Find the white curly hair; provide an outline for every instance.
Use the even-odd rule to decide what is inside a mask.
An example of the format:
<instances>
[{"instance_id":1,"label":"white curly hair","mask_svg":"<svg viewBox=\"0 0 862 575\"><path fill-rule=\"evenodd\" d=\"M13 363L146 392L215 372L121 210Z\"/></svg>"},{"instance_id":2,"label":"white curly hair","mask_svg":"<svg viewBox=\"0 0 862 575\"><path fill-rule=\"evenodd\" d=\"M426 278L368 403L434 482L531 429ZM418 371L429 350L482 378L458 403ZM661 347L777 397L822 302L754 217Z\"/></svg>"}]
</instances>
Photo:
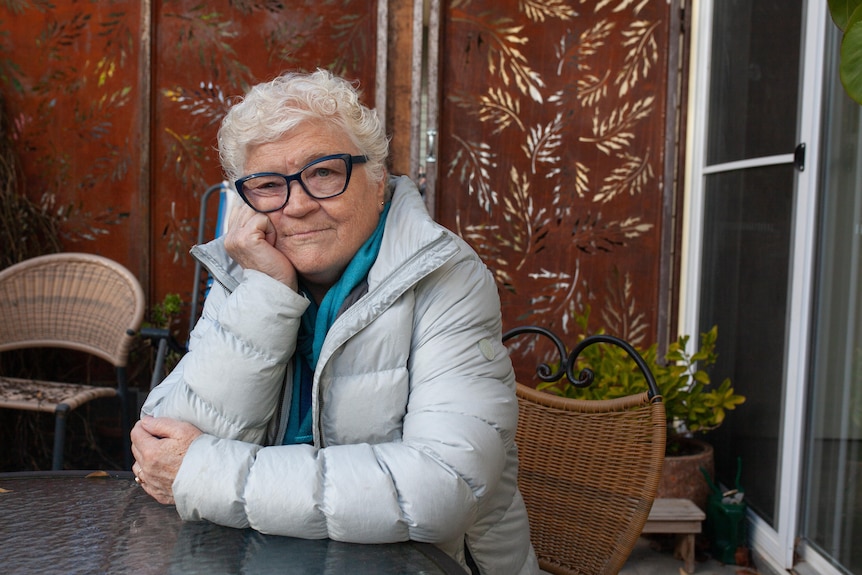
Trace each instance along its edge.
<instances>
[{"instance_id":1,"label":"white curly hair","mask_svg":"<svg viewBox=\"0 0 862 575\"><path fill-rule=\"evenodd\" d=\"M339 126L357 147L360 154L367 156L366 168L372 179L378 181L386 175L386 163L389 151L389 139L377 113L362 104L357 86L327 71L320 69L312 73L285 73L270 81L253 86L239 102L232 106L222 121L218 134L219 157L227 179L232 182L242 176L249 148L255 145L276 141L306 121L322 120Z\"/></svg>"}]
</instances>

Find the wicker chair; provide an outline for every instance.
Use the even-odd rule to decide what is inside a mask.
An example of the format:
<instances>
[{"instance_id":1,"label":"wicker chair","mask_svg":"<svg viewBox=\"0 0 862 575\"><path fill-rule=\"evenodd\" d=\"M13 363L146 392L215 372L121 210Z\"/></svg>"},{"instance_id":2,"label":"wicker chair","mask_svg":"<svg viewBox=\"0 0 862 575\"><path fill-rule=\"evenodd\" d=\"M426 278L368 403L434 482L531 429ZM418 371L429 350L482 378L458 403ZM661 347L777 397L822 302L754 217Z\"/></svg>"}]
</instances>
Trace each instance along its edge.
<instances>
[{"instance_id":1,"label":"wicker chair","mask_svg":"<svg viewBox=\"0 0 862 575\"><path fill-rule=\"evenodd\" d=\"M629 344L611 336L599 335L586 338L567 357L564 344L548 330L530 326L511 330L504 335L504 340L526 333L545 335L553 340L560 353L562 367L555 374L547 364L539 365L538 376L545 381L557 381L564 375L578 387L589 385L594 374L583 369L577 379L572 371L578 355L588 344L605 343L623 346L644 373L648 388L643 393L613 400L579 400L560 397L517 383L517 394L520 410L516 439L519 450L519 486L527 507L533 542L542 570L556 574L615 574L622 568L637 541L646 522L657 490L664 456L666 427L664 407L653 377L643 360Z\"/></svg>"},{"instance_id":2,"label":"wicker chair","mask_svg":"<svg viewBox=\"0 0 862 575\"><path fill-rule=\"evenodd\" d=\"M120 399L121 423L126 463L130 465L129 432L129 408L125 367L130 347L143 318L145 304L143 291L137 279L125 268L112 260L96 255L76 253L62 253L31 258L0 271L0 352L29 348L64 348L88 353L112 364L116 369L117 387L84 385L76 383L41 381L0 376L0 408L46 412L56 414L52 468L62 468L67 412L97 398L116 396Z\"/></svg>"}]
</instances>

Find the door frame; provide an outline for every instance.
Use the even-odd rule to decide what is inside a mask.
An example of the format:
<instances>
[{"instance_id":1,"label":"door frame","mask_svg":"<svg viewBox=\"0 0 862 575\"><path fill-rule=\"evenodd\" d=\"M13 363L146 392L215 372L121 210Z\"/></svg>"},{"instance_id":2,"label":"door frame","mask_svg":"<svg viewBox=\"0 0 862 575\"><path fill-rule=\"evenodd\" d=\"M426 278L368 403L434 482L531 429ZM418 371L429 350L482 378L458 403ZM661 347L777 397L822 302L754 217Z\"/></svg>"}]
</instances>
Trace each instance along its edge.
<instances>
[{"instance_id":1,"label":"door frame","mask_svg":"<svg viewBox=\"0 0 862 575\"><path fill-rule=\"evenodd\" d=\"M749 510L754 552L780 571L792 567L801 510L801 490L803 443L812 309L814 263L817 234L817 205L823 65L827 8L825 3L808 1L803 3L804 27L802 31L797 142L806 144L804 168L797 172L792 220L793 229L787 316L787 337L782 368L785 392L782 402L782 416L778 478L779 500L775 528ZM707 124L713 0L692 3L692 35L689 77L690 81L686 149L684 203L682 231L679 333L698 333L702 239L704 176L710 173L767 165L793 163L794 153L706 167Z\"/></svg>"}]
</instances>

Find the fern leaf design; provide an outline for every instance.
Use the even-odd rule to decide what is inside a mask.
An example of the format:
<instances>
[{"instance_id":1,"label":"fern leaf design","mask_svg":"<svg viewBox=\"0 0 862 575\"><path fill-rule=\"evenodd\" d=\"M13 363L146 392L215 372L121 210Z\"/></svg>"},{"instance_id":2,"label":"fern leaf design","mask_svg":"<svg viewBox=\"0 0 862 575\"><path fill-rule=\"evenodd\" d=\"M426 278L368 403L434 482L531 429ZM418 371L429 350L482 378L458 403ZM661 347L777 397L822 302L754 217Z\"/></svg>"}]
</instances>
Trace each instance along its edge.
<instances>
[{"instance_id":1,"label":"fern leaf design","mask_svg":"<svg viewBox=\"0 0 862 575\"><path fill-rule=\"evenodd\" d=\"M620 195L627 194L632 195L641 194L645 186L654 176L653 168L649 162L650 151L648 148L643 158L638 158L628 154L621 154L620 158L626 161L620 166L614 169L604 180L603 184L598 193L594 194L593 201L599 203L605 203Z\"/></svg>"},{"instance_id":2,"label":"fern leaf design","mask_svg":"<svg viewBox=\"0 0 862 575\"><path fill-rule=\"evenodd\" d=\"M618 151L630 146L634 138L634 133L630 131L637 122L651 113L654 96L649 96L631 105L627 102L621 107L612 111L611 115L600 121L598 109L593 119L593 137L581 137L580 141L587 143L595 143L599 150L609 155L614 151Z\"/></svg>"},{"instance_id":3,"label":"fern leaf design","mask_svg":"<svg viewBox=\"0 0 862 575\"><path fill-rule=\"evenodd\" d=\"M624 39L621 45L629 49L626 55L624 64L614 83L620 86L618 95L623 96L642 78L646 78L653 64L658 61L658 46L655 36L655 31L659 24L658 22L651 23L644 21L635 21L628 30L622 32Z\"/></svg>"},{"instance_id":4,"label":"fern leaf design","mask_svg":"<svg viewBox=\"0 0 862 575\"><path fill-rule=\"evenodd\" d=\"M588 175L590 170L588 166L580 162L575 162L576 174L574 182L575 184L575 191L579 197L583 198L589 190L589 180Z\"/></svg>"},{"instance_id":5,"label":"fern leaf design","mask_svg":"<svg viewBox=\"0 0 862 575\"><path fill-rule=\"evenodd\" d=\"M528 66L528 60L516 46L526 44L530 39L522 35L523 26L510 25L512 21L510 18L502 18L492 23L486 22L463 10L453 8L451 12L453 22L461 22L486 31L488 38L493 41L489 44L487 56L488 71L492 74L499 73L500 78L506 87L513 83L522 93L531 97L534 101L542 103L543 99L540 89L546 87L541 75Z\"/></svg>"},{"instance_id":6,"label":"fern leaf design","mask_svg":"<svg viewBox=\"0 0 862 575\"><path fill-rule=\"evenodd\" d=\"M459 175L460 182L465 185L470 196L475 196L481 208L490 214L492 210L492 206L497 204L497 193L491 188L489 169L497 167L494 154L490 150L490 145L484 142L468 143L456 135L452 135L459 147L451 162L447 176L450 177L460 166Z\"/></svg>"},{"instance_id":7,"label":"fern leaf design","mask_svg":"<svg viewBox=\"0 0 862 575\"><path fill-rule=\"evenodd\" d=\"M557 76L562 76L566 67L570 62L574 62L574 66L578 66L578 44L574 42L570 42L571 30L562 35L559 41L554 47L555 56L557 61L557 68L556 70Z\"/></svg>"},{"instance_id":8,"label":"fern leaf design","mask_svg":"<svg viewBox=\"0 0 862 575\"><path fill-rule=\"evenodd\" d=\"M324 23L324 17L319 14L303 14L287 19L278 19L277 24L264 39L266 53L270 55L270 60L277 60L296 67L301 67L302 61L297 55L305 45L319 38L321 34L321 29Z\"/></svg>"},{"instance_id":9,"label":"fern leaf design","mask_svg":"<svg viewBox=\"0 0 862 575\"><path fill-rule=\"evenodd\" d=\"M604 76L601 78L588 74L577 80L577 98L583 107L591 107L595 105L607 95L607 87L610 74L610 70L606 70Z\"/></svg>"},{"instance_id":10,"label":"fern leaf design","mask_svg":"<svg viewBox=\"0 0 862 575\"><path fill-rule=\"evenodd\" d=\"M501 256L501 252L499 244L494 240L498 234L499 226L491 224L477 224L468 226L462 230L458 230L459 235L473 247L484 261L490 265L493 263L495 267L508 268L507 263Z\"/></svg>"},{"instance_id":11,"label":"fern leaf design","mask_svg":"<svg viewBox=\"0 0 862 575\"><path fill-rule=\"evenodd\" d=\"M503 217L508 226L509 233L505 238L502 234L496 238L499 245L520 255L520 259L513 268L520 271L530 256L542 250L542 244L546 236L546 229L550 219L545 207L536 210L532 199L529 180L526 174L519 174L514 165L510 171L509 191L503 202Z\"/></svg>"},{"instance_id":12,"label":"fern leaf design","mask_svg":"<svg viewBox=\"0 0 862 575\"><path fill-rule=\"evenodd\" d=\"M654 226L654 224L643 222L640 217L630 217L614 225L621 235L626 239L634 239L650 231Z\"/></svg>"},{"instance_id":13,"label":"fern leaf design","mask_svg":"<svg viewBox=\"0 0 862 575\"><path fill-rule=\"evenodd\" d=\"M571 302L580 277L580 260L576 259L573 273L550 271L543 268L538 272L528 274L529 279L535 280L535 285L531 286L530 293L535 294L529 298L530 310L530 315L538 316L556 315L567 310L567 303ZM541 323L547 324L549 322L545 321Z\"/></svg>"},{"instance_id":14,"label":"fern leaf design","mask_svg":"<svg viewBox=\"0 0 862 575\"><path fill-rule=\"evenodd\" d=\"M648 4L649 0L619 0L618 4L611 10L616 13L622 11L637 2L632 11L636 15ZM594 6L594 14L605 8L613 3L613 0L601 0Z\"/></svg>"},{"instance_id":15,"label":"fern leaf design","mask_svg":"<svg viewBox=\"0 0 862 575\"><path fill-rule=\"evenodd\" d=\"M531 159L531 170L533 174L537 173L537 163L546 163L552 165L558 163L561 159L559 155L555 155L562 142L562 137L560 133L563 127L562 113L558 113L554 119L546 126L536 126L530 129L526 142L521 146L526 155Z\"/></svg>"},{"instance_id":16,"label":"fern leaf design","mask_svg":"<svg viewBox=\"0 0 862 575\"><path fill-rule=\"evenodd\" d=\"M607 38L611 33L615 26L613 22L606 19L601 19L581 34L578 49L579 62L598 53L600 49L604 45Z\"/></svg>"},{"instance_id":17,"label":"fern leaf design","mask_svg":"<svg viewBox=\"0 0 862 575\"><path fill-rule=\"evenodd\" d=\"M521 255L521 258L515 269L520 269L523 264L525 257L530 251L533 233L529 220L533 210L533 205L530 196L529 182L525 176L519 182L519 176L514 165L510 171L509 193L504 198L502 203L503 217L508 226L509 233L506 237L501 234L496 238L499 245Z\"/></svg>"},{"instance_id":18,"label":"fern leaf design","mask_svg":"<svg viewBox=\"0 0 862 575\"><path fill-rule=\"evenodd\" d=\"M644 342L648 326L645 322L645 313L636 311L636 302L633 296L633 283L628 273L621 278L618 270L614 268L609 275L606 281L608 296L605 300L605 307L601 313L604 325L611 333L615 333L624 339L637 346Z\"/></svg>"},{"instance_id":19,"label":"fern leaf design","mask_svg":"<svg viewBox=\"0 0 862 575\"><path fill-rule=\"evenodd\" d=\"M369 17L367 13L353 14L345 11L332 27L335 31L332 37L339 42L340 55L331 65L332 70L339 75L344 75L358 68L362 59L367 52L366 47L368 40L364 25Z\"/></svg>"},{"instance_id":20,"label":"fern leaf design","mask_svg":"<svg viewBox=\"0 0 862 575\"><path fill-rule=\"evenodd\" d=\"M578 13L568 5L566 0L522 0L519 3L519 8L532 22L544 22L546 18L556 18L562 20L569 20L578 16Z\"/></svg>"},{"instance_id":21,"label":"fern leaf design","mask_svg":"<svg viewBox=\"0 0 862 575\"><path fill-rule=\"evenodd\" d=\"M198 62L203 69L217 69L224 70L226 83L230 85L242 85L244 79L250 77L250 70L237 56L231 42L239 34L233 22L216 11L205 12L210 8L200 4L190 13L165 12L163 18L178 20L184 27L177 32L177 44L173 53L176 60L180 62L187 58L196 57Z\"/></svg>"},{"instance_id":22,"label":"fern leaf design","mask_svg":"<svg viewBox=\"0 0 862 575\"><path fill-rule=\"evenodd\" d=\"M491 134L497 134L508 128L514 121L522 131L526 128L520 120L520 101L516 99L512 98L511 94L499 88L489 87L488 94L479 98L477 115L480 121L493 123L496 127Z\"/></svg>"},{"instance_id":23,"label":"fern leaf design","mask_svg":"<svg viewBox=\"0 0 862 575\"><path fill-rule=\"evenodd\" d=\"M572 235L572 240L575 247L582 252L588 255L592 255L601 252L610 252L619 247L626 245L626 241L637 238L652 229L654 225L650 223L645 223L638 217L631 217L624 220L603 224L601 212L594 214L588 212L585 216L577 218L573 224Z\"/></svg>"},{"instance_id":24,"label":"fern leaf design","mask_svg":"<svg viewBox=\"0 0 862 575\"><path fill-rule=\"evenodd\" d=\"M215 85L211 82L200 82L198 89L189 90L181 86L162 90L162 94L166 99L179 105L180 110L188 112L190 116L204 118L205 122L204 126L207 127L219 124L229 107L229 103L221 87Z\"/></svg>"}]
</instances>

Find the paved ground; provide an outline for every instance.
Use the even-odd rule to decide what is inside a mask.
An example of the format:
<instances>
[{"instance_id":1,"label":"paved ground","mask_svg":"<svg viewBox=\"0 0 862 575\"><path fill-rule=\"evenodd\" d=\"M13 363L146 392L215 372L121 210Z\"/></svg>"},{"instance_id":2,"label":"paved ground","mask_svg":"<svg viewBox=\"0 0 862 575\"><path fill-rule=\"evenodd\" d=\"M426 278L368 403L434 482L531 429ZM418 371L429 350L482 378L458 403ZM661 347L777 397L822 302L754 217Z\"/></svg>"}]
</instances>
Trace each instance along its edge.
<instances>
[{"instance_id":1,"label":"paved ground","mask_svg":"<svg viewBox=\"0 0 862 575\"><path fill-rule=\"evenodd\" d=\"M674 558L669 538L651 538L641 537L624 568L620 571L620 575L687 575L684 569L682 560ZM704 552L698 549L694 575L761 575L754 567L747 567L723 564L709 556Z\"/></svg>"}]
</instances>

